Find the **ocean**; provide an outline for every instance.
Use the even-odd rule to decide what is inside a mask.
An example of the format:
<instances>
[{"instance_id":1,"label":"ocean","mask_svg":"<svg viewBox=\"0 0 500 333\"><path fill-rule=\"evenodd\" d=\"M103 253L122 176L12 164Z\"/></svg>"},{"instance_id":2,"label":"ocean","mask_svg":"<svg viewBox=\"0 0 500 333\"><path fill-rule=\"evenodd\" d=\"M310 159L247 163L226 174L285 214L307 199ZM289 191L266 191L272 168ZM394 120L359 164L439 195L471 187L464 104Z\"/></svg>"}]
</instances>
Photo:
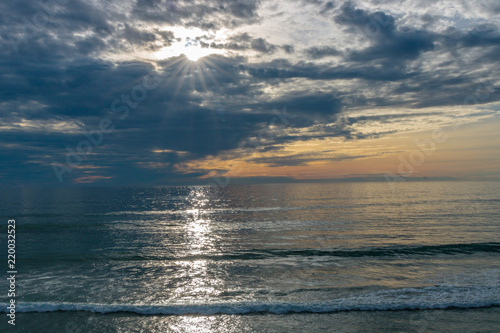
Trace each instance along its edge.
<instances>
[{"instance_id":1,"label":"ocean","mask_svg":"<svg viewBox=\"0 0 500 333\"><path fill-rule=\"evenodd\" d=\"M500 182L407 182L390 185L383 182L358 182L206 186L136 187L28 188L3 189L1 197L1 247L4 254L3 276L7 276L7 220L16 219L16 237L15 326L8 323L9 281L4 277L0 283L0 302L4 312L0 321L0 332L373 332L500 332Z\"/></svg>"}]
</instances>

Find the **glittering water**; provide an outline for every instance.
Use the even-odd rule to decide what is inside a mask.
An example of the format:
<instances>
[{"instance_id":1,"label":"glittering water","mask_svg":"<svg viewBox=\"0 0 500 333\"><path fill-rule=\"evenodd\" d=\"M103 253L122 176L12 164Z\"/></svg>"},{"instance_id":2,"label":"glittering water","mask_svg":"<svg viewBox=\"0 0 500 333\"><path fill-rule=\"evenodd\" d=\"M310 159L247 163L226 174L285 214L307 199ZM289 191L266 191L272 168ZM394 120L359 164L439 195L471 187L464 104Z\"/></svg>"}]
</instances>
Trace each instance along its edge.
<instances>
[{"instance_id":1,"label":"glittering water","mask_svg":"<svg viewBox=\"0 0 500 333\"><path fill-rule=\"evenodd\" d=\"M2 242L5 246L6 220L13 217L17 220L18 328L36 332L41 323L54 332L97 332L130 331L161 332L172 331L193 332L290 331L285 322L292 320L314 331L324 331L332 322L341 323L337 330L348 332L378 327L383 330L424 332L456 315L455 324L468 315L479 316L486 331L499 329L500 277L500 182L408 182L396 184L394 191L385 183L290 184L216 187L200 186L140 188L12 189L2 197ZM0 302L6 304L9 300L2 291ZM6 282L1 281L0 290L8 290Z\"/></svg>"}]
</instances>

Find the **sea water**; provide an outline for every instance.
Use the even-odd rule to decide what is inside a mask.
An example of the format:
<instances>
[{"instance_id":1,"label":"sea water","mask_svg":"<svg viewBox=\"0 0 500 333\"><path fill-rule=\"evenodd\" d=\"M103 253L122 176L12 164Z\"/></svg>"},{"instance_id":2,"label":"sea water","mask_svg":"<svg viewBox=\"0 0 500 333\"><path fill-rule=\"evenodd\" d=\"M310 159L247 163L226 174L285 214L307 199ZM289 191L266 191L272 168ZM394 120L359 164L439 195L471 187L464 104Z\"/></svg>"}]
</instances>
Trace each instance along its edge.
<instances>
[{"instance_id":1,"label":"sea water","mask_svg":"<svg viewBox=\"0 0 500 333\"><path fill-rule=\"evenodd\" d=\"M437 182L367 183L347 183L202 186L84 188L20 188L4 190L1 198L2 216L1 229L6 275L7 269L7 220L16 220L16 326L9 325L6 312L0 322L0 331L7 332L357 332L500 331L500 182ZM0 303L5 312L10 301L8 280L0 281Z\"/></svg>"}]
</instances>

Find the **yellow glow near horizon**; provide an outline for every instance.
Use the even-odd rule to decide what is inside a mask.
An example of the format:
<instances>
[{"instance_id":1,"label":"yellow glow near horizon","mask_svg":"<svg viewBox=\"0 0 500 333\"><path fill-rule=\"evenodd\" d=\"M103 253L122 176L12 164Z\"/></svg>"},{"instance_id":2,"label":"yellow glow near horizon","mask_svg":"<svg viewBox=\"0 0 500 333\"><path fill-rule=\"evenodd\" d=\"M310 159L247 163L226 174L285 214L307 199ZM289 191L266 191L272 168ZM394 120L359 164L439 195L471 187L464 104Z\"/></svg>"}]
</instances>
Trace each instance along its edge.
<instances>
[{"instance_id":1,"label":"yellow glow near horizon","mask_svg":"<svg viewBox=\"0 0 500 333\"><path fill-rule=\"evenodd\" d=\"M500 117L496 116L458 126L450 125L419 131L407 131L364 140L342 140L338 138L329 138L322 140L298 141L284 145L281 150L262 152L256 149L248 151L245 155L237 154L233 159L227 159L228 155L220 157L212 156L176 165L176 171L186 173L203 170L207 173L199 179L208 179L215 177L227 177L231 179L250 177L287 177L304 180L311 179L324 179L358 177L377 177L381 179L388 173L395 175L404 175L405 179L411 177L453 177L472 180L481 179L499 180L498 170L500 170L500 140L498 133ZM288 156L294 157L298 160L303 157L304 163L273 165L273 161L278 162ZM437 128L443 131L443 142L433 139L433 133ZM256 163L259 158L268 158L269 163ZM401 170L411 170L411 174L406 174ZM217 170L228 170L222 174Z\"/></svg>"}]
</instances>

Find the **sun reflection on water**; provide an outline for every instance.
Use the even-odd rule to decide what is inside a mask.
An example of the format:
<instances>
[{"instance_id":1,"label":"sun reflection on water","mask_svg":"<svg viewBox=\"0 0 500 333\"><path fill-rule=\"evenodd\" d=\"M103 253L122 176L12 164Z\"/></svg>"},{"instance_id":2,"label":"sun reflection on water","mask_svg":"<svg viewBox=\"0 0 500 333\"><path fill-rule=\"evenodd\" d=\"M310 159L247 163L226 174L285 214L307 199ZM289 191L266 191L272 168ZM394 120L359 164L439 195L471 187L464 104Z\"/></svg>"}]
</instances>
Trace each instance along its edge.
<instances>
[{"instance_id":1,"label":"sun reflection on water","mask_svg":"<svg viewBox=\"0 0 500 333\"><path fill-rule=\"evenodd\" d=\"M184 211L185 223L184 227L185 245L185 252L183 256L189 258L197 257L196 258L179 261L176 264L183 269L179 270L184 274L182 281L174 291L175 299L190 303L207 303L224 289L224 280L219 277L216 269L211 269L212 263L208 260L203 258L203 256L215 252L215 239L213 235L212 225L212 221L208 215L208 210L210 199L207 192L207 188L201 187L197 187L192 189L187 199L188 205Z\"/></svg>"},{"instance_id":2,"label":"sun reflection on water","mask_svg":"<svg viewBox=\"0 0 500 333\"><path fill-rule=\"evenodd\" d=\"M241 332L241 328L242 324L240 319L237 317L227 315L215 316L201 316L197 315L195 316L181 316L174 318L175 322L168 325L168 327L175 332L197 332L201 333L214 332L225 332L229 333L234 332ZM168 320L172 320L170 317Z\"/></svg>"},{"instance_id":3,"label":"sun reflection on water","mask_svg":"<svg viewBox=\"0 0 500 333\"><path fill-rule=\"evenodd\" d=\"M208 212L207 209L209 203L209 199L205 188L193 188L191 191L187 199L188 203L188 208L183 212L186 219L185 231L186 239L186 248L189 253L187 255L200 255L207 254L213 251L213 239L211 233L211 220L206 217Z\"/></svg>"}]
</instances>

